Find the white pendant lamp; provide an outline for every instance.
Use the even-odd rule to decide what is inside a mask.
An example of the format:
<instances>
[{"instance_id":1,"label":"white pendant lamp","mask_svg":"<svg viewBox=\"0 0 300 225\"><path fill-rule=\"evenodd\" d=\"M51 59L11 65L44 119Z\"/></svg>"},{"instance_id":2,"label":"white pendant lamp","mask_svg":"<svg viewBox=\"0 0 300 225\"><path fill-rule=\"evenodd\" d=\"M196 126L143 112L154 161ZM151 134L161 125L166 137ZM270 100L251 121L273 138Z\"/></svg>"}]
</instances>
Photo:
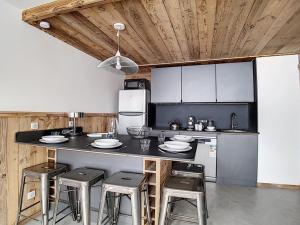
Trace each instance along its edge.
<instances>
[{"instance_id":1,"label":"white pendant lamp","mask_svg":"<svg viewBox=\"0 0 300 225\"><path fill-rule=\"evenodd\" d=\"M117 30L118 44L118 49L116 55L105 60L100 63L97 67L100 68L104 68L110 66L122 71L126 73L127 74L133 74L138 72L139 68L137 64L132 60L128 58L121 55L120 52L119 48L120 46L120 31L124 30L125 29L125 25L121 23L116 23L112 26Z\"/></svg>"}]
</instances>

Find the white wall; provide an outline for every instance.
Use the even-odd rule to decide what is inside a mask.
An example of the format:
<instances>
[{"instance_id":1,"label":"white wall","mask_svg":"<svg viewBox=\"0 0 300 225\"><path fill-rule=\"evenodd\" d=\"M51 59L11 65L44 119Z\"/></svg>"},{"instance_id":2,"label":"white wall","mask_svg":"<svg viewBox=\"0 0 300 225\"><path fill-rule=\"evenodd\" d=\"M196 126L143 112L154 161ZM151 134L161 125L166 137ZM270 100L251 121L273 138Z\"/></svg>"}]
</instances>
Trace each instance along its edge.
<instances>
[{"instance_id":1,"label":"white wall","mask_svg":"<svg viewBox=\"0 0 300 225\"><path fill-rule=\"evenodd\" d=\"M258 182L266 183L289 184L300 185L300 88L298 64L298 55L292 56L282 56L261 58L257 59L258 91L258 110L259 142Z\"/></svg>"},{"instance_id":2,"label":"white wall","mask_svg":"<svg viewBox=\"0 0 300 225\"><path fill-rule=\"evenodd\" d=\"M117 108L117 97L118 91L122 86L124 76L117 74L115 70L111 72L102 70L96 68L98 61L61 41L21 21L21 9L16 8L6 2L0 1L0 25L1 29L0 42L0 111L31 111L54 112L82 111L85 112L116 112Z\"/></svg>"}]
</instances>

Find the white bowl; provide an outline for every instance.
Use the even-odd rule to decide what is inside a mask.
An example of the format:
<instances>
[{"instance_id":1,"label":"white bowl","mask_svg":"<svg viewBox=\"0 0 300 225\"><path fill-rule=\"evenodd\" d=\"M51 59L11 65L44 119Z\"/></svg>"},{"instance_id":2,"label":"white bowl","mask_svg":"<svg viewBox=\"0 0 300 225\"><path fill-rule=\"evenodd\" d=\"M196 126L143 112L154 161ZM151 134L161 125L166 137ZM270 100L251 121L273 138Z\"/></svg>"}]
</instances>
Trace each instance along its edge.
<instances>
[{"instance_id":1,"label":"white bowl","mask_svg":"<svg viewBox=\"0 0 300 225\"><path fill-rule=\"evenodd\" d=\"M210 126L209 127L208 125L207 130L215 130L217 128Z\"/></svg>"},{"instance_id":2,"label":"white bowl","mask_svg":"<svg viewBox=\"0 0 300 225\"><path fill-rule=\"evenodd\" d=\"M118 142L119 144L119 140L117 139L98 139L94 141L97 145L106 146L112 146L117 144Z\"/></svg>"},{"instance_id":3,"label":"white bowl","mask_svg":"<svg viewBox=\"0 0 300 225\"><path fill-rule=\"evenodd\" d=\"M187 141L185 142L190 141L191 141L193 137L192 136L184 135L174 135L174 139L175 139L179 141Z\"/></svg>"},{"instance_id":4,"label":"white bowl","mask_svg":"<svg viewBox=\"0 0 300 225\"><path fill-rule=\"evenodd\" d=\"M42 136L42 139L46 141L54 141L63 140L65 137L62 135L45 135L47 136Z\"/></svg>"},{"instance_id":5,"label":"white bowl","mask_svg":"<svg viewBox=\"0 0 300 225\"><path fill-rule=\"evenodd\" d=\"M188 147L189 145L190 144L186 142L176 141L167 141L163 143L169 148L172 149L184 149Z\"/></svg>"}]
</instances>

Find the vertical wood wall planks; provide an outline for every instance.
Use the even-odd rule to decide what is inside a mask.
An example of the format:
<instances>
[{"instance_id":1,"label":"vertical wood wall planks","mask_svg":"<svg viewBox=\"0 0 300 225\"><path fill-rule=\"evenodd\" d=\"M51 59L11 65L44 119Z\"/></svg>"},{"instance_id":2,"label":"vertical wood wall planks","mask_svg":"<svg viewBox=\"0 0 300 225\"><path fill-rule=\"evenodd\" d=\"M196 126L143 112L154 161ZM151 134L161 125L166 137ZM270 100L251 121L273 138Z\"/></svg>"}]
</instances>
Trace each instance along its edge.
<instances>
[{"instance_id":1,"label":"vertical wood wall planks","mask_svg":"<svg viewBox=\"0 0 300 225\"><path fill-rule=\"evenodd\" d=\"M0 225L14 225L17 211L20 180L23 168L49 161L56 161L56 149L47 149L42 147L23 145L15 144L15 133L19 131L26 131L30 130L31 122L38 122L39 126L39 129L46 129L63 128L68 127L68 117L66 113L41 113L19 112L0 112L0 200ZM103 132L106 130L108 118L114 117L115 114L104 113L106 114L98 113L91 114L87 113L85 117L79 119L79 126L82 125L84 130L88 132ZM38 201L40 196L39 187L39 183L31 183L25 186L26 191L32 190L36 190L36 197L28 201L27 199L26 193L24 197L24 207ZM39 213L40 205L39 204L27 211L27 215L36 215Z\"/></svg>"}]
</instances>

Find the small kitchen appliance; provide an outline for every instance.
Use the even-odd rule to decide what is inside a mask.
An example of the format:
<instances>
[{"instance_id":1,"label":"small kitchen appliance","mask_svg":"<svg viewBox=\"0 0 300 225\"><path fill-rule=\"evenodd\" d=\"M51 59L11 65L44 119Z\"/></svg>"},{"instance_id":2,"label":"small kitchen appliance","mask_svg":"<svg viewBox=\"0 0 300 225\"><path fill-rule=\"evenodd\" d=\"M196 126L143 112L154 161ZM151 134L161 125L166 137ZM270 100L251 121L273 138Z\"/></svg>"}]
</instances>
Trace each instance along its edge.
<instances>
[{"instance_id":1,"label":"small kitchen appliance","mask_svg":"<svg viewBox=\"0 0 300 225\"><path fill-rule=\"evenodd\" d=\"M150 81L146 79L127 79L125 80L124 81L124 88L125 90L136 89L143 89L150 90L151 86L150 85Z\"/></svg>"},{"instance_id":2,"label":"small kitchen appliance","mask_svg":"<svg viewBox=\"0 0 300 225\"><path fill-rule=\"evenodd\" d=\"M194 130L195 128L196 118L195 117L191 115L191 116L188 117L187 126L187 130Z\"/></svg>"},{"instance_id":3,"label":"small kitchen appliance","mask_svg":"<svg viewBox=\"0 0 300 225\"><path fill-rule=\"evenodd\" d=\"M179 130L180 128L180 122L177 120L171 120L169 123L170 130Z\"/></svg>"}]
</instances>

